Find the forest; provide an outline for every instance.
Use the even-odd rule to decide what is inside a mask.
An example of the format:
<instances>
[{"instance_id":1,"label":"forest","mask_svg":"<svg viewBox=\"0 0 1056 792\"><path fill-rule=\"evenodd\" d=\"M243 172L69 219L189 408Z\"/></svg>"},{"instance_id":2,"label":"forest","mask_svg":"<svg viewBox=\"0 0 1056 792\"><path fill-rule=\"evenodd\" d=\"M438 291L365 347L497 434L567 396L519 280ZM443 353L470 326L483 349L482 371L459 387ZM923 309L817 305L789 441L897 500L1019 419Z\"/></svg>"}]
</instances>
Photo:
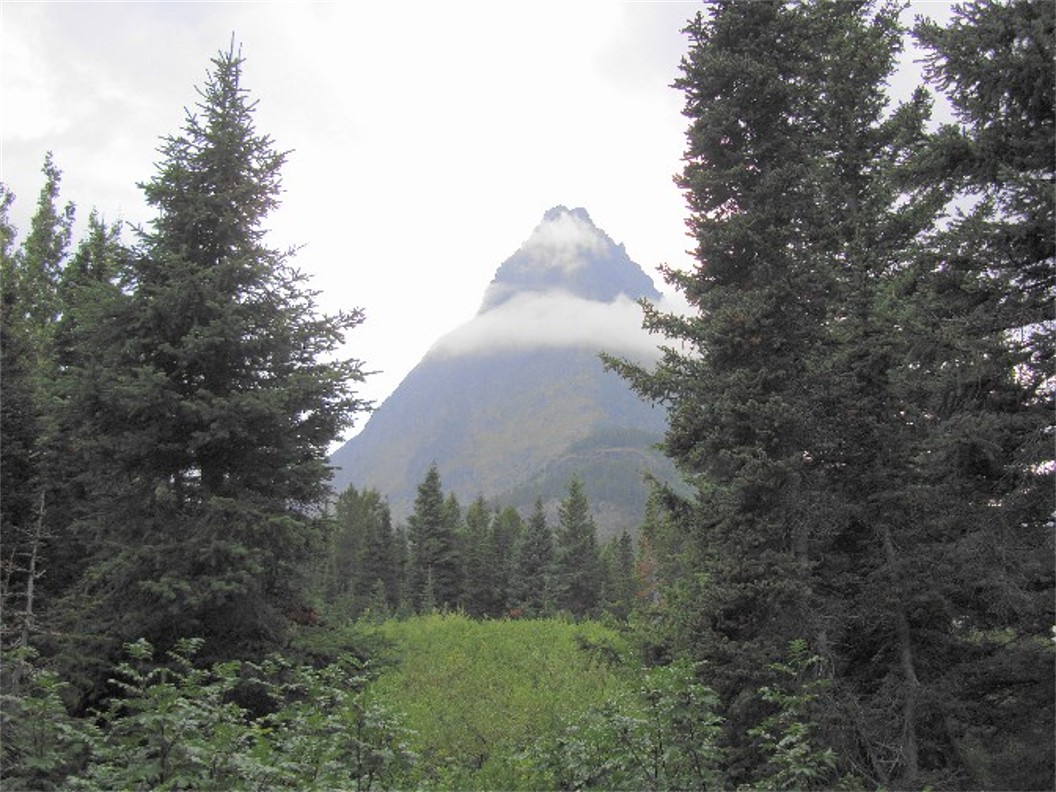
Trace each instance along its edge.
<instances>
[{"instance_id":1,"label":"forest","mask_svg":"<svg viewBox=\"0 0 1056 792\"><path fill-rule=\"evenodd\" d=\"M62 203L60 157L48 155L31 225L21 236L8 219L16 196L0 184L0 606L0 778L4 789L1053 789L1056 695L1053 450L1056 223L1056 5L1049 0L971 0L954 6L948 23L901 23L901 4L882 0L714 0L685 24L688 51L672 86L683 95L686 132L681 187L695 266L662 273L692 311L671 315L642 300L643 326L656 336L660 360L648 366L608 355L604 364L669 417L662 446L685 486L653 485L638 532L599 542L583 484L573 476L556 515L446 494L436 465L425 474L407 524L393 524L383 492L329 489L328 447L369 405L357 395L367 364L340 354L365 312L323 314L291 251L269 247L266 218L278 208L284 153L257 126L237 47L217 53L182 128L161 141L156 173L140 186L155 219L136 229L91 212L85 237L73 240L75 207ZM898 56L912 39L924 52L924 84L901 102L887 94ZM938 101L953 109L949 123L932 119Z\"/></svg>"}]
</instances>

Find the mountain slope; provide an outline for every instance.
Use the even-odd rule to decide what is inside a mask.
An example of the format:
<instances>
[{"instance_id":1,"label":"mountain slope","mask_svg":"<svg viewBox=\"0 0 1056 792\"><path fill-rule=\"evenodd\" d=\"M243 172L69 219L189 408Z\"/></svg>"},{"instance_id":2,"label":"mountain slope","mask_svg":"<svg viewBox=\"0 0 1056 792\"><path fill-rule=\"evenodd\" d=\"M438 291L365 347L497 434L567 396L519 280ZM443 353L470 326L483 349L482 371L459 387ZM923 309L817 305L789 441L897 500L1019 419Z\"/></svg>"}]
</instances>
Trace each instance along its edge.
<instances>
[{"instance_id":1,"label":"mountain slope","mask_svg":"<svg viewBox=\"0 0 1056 792\"><path fill-rule=\"evenodd\" d=\"M387 496L396 520L410 514L417 487L432 462L437 464L446 490L456 492L463 503L479 495L528 510L537 496L552 503L564 495L570 475L581 476L603 534L636 527L640 516L646 487L640 482L645 471L669 480L674 475L670 463L650 447L661 438L666 421L662 410L640 401L617 375L605 371L597 355L601 350L639 357L652 355L653 343L640 329L641 313L634 299L660 297L645 274L612 239L595 227L584 209L552 208L522 247L499 267L475 318L439 341L372 416L362 431L333 455L335 489L375 487Z\"/></svg>"}]
</instances>

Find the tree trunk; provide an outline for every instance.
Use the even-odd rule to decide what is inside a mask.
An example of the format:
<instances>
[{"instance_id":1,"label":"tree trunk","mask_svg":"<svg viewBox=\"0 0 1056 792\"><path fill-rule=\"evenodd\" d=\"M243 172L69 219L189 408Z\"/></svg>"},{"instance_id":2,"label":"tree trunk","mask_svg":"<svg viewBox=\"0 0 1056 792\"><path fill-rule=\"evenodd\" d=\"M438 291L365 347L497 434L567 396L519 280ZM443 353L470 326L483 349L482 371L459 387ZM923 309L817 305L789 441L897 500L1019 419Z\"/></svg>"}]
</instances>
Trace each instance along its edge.
<instances>
[{"instance_id":1,"label":"tree trunk","mask_svg":"<svg viewBox=\"0 0 1056 792\"><path fill-rule=\"evenodd\" d=\"M917 788L919 769L918 744L916 731L917 703L919 692L919 682L916 674L909 622L901 595L896 567L896 555L890 527L885 522L880 529L893 597L896 634L899 646L899 654L901 670L905 685L904 698L902 709L903 728L902 739L902 752L904 764L903 779L903 786L910 789Z\"/></svg>"}]
</instances>

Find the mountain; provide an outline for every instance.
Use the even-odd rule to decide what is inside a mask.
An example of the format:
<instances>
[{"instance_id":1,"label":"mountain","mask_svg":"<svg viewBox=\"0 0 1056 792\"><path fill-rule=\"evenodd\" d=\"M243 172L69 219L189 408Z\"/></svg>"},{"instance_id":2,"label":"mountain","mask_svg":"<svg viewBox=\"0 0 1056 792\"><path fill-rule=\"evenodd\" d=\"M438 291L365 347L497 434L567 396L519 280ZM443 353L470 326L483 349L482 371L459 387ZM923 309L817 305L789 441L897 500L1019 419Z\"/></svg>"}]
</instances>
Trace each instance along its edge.
<instances>
[{"instance_id":1,"label":"mountain","mask_svg":"<svg viewBox=\"0 0 1056 792\"><path fill-rule=\"evenodd\" d=\"M652 447L662 438L666 417L661 409L641 401L616 374L605 371L598 357L600 350L644 360L656 355L655 342L642 331L639 298L660 299L650 279L620 246L594 225L585 209L551 208L521 247L498 268L475 318L438 340L387 400L373 413L363 430L333 454L334 487L375 488L387 496L395 519L402 520L412 512L417 486L435 461L446 491L454 491L464 505L479 494L499 504L511 504L527 514L538 496L552 506L566 494L569 477L577 474L583 481L602 536L638 526L647 492L642 473L648 472L670 481L676 477L670 463Z\"/></svg>"}]
</instances>

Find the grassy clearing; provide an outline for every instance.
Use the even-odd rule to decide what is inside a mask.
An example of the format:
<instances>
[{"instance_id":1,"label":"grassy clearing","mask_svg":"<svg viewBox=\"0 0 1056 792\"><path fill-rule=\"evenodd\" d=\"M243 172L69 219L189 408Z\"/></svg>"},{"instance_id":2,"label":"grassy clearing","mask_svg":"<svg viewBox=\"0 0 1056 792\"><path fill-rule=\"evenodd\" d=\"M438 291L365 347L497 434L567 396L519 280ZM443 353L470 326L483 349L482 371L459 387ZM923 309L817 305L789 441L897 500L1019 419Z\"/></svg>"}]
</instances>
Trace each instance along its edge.
<instances>
[{"instance_id":1,"label":"grassy clearing","mask_svg":"<svg viewBox=\"0 0 1056 792\"><path fill-rule=\"evenodd\" d=\"M399 662L384 671L372 686L372 696L391 711L405 715L404 724L415 732L410 747L420 755L418 783L464 789L537 788L541 780L527 758L536 742L555 738L569 719L628 690L634 679L628 667L617 659L627 654L618 633L597 623L572 623L555 619L532 620L475 621L460 615L435 615L379 624L377 632L395 643Z\"/></svg>"}]
</instances>

